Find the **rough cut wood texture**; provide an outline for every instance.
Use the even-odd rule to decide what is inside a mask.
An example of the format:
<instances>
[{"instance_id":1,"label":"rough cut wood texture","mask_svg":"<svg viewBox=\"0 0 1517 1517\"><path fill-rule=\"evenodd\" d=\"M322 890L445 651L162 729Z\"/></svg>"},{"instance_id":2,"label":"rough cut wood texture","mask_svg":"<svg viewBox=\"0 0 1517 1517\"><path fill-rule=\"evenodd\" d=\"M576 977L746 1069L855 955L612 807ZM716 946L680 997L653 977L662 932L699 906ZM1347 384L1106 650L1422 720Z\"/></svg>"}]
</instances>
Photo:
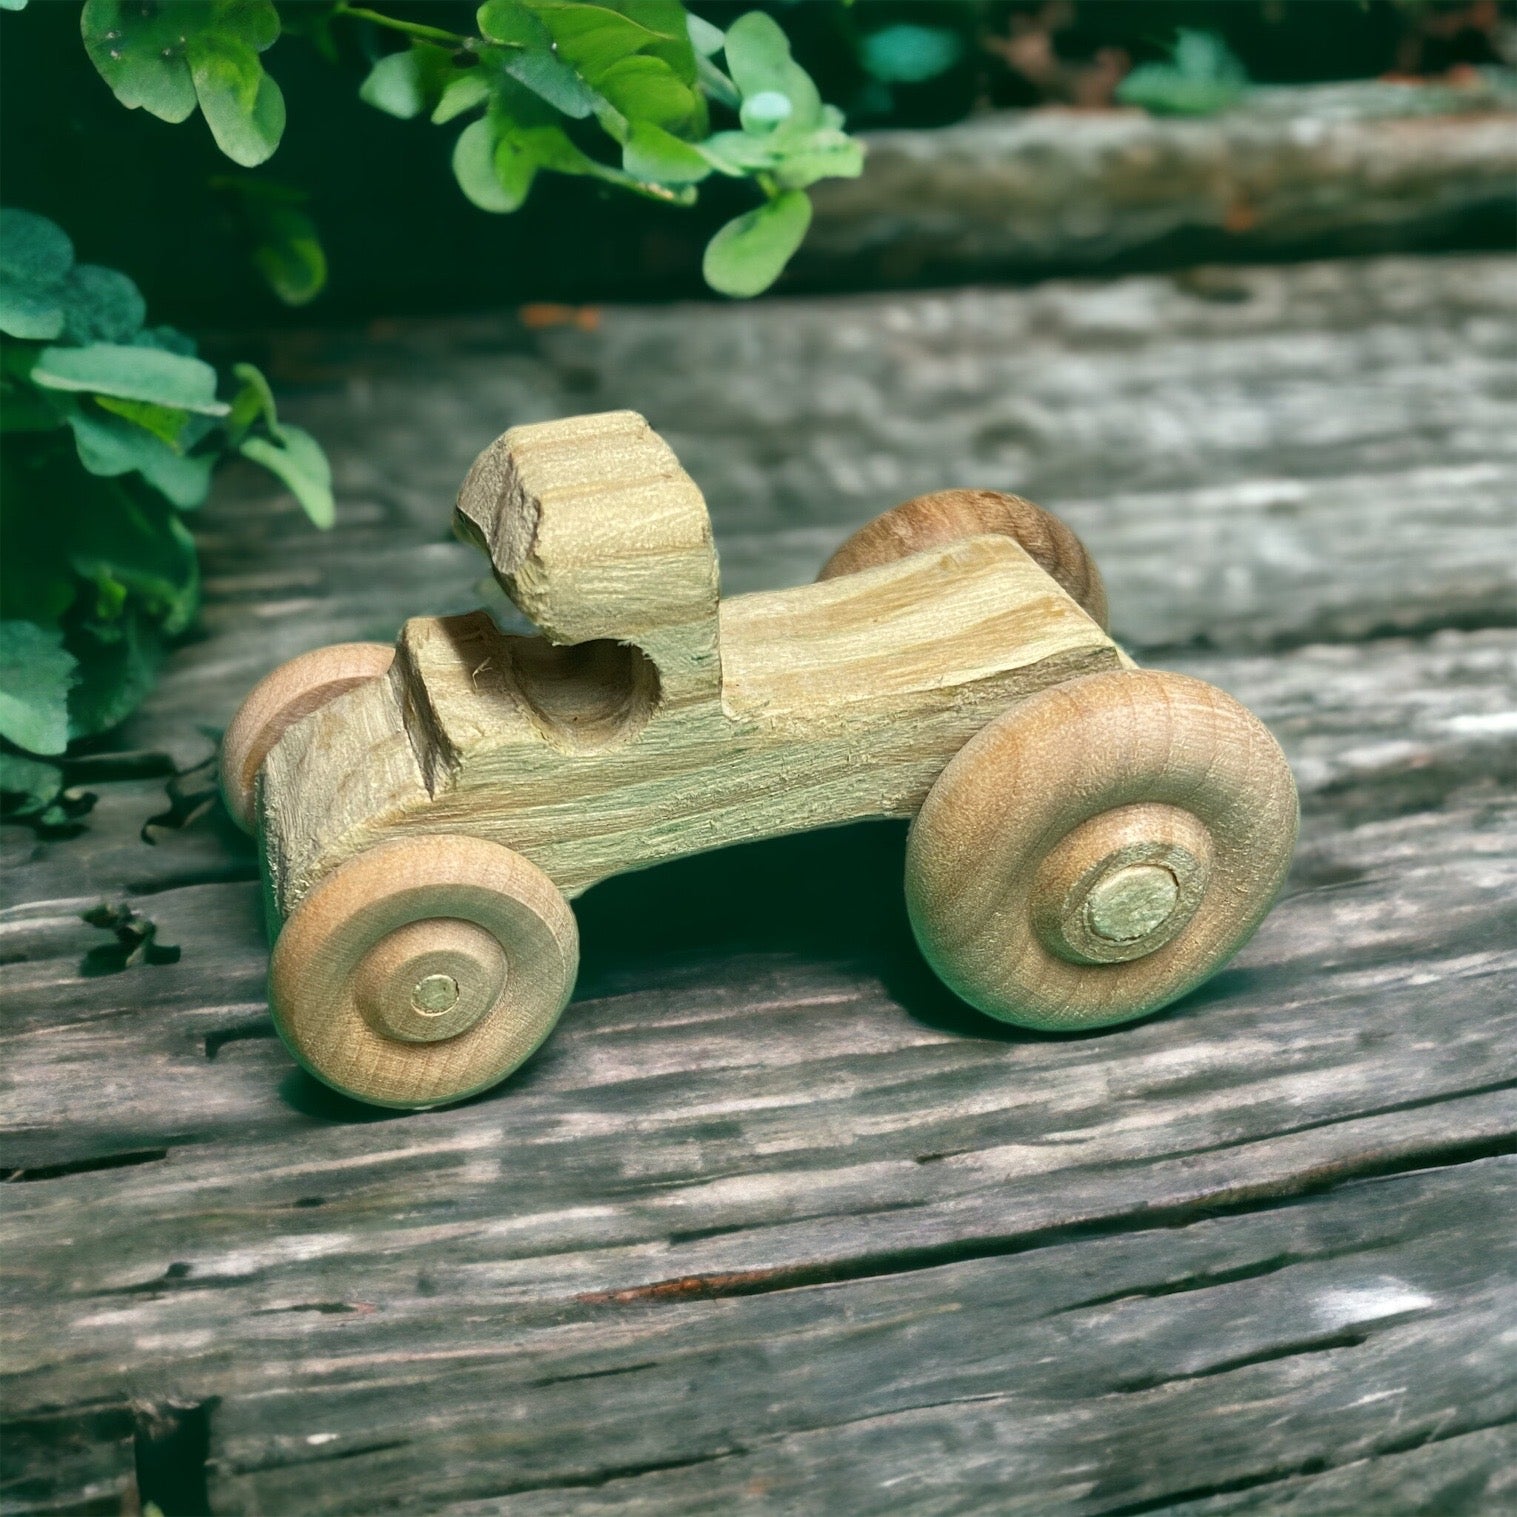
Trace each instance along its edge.
<instances>
[{"instance_id":1,"label":"rough cut wood texture","mask_svg":"<svg viewBox=\"0 0 1517 1517\"><path fill-rule=\"evenodd\" d=\"M821 282L834 270L856 280L861 264L893 283L1176 261L1442 246L1462 237L1494 243L1513 234L1512 184L1517 175L1517 89L1511 74L1494 72L1459 87L1359 82L1305 89L1260 89L1234 110L1203 120L1154 118L1143 112L1001 112L931 131L897 130L868 134L868 172L857 180L826 181L814 189L816 215L796 267L799 277Z\"/></svg>"},{"instance_id":2,"label":"rough cut wood texture","mask_svg":"<svg viewBox=\"0 0 1517 1517\"><path fill-rule=\"evenodd\" d=\"M410 329L287 346L282 373L312 380L293 412L334 446L345 519L330 539L304 533L290 502L271 541L253 477L231 478L210 511L205 639L180 651L142 720L80 839L5 828L4 1119L5 1500L14 1512L116 1511L174 1479L216 1514L786 1511L1083 1513L1504 1513L1514 1498L1512 1159L1517 1143L1517 609L1510 535L1517 363L1509 262L1447 259L1228 272L1208 299L1167 279L770 308L606 312L599 332L525 337L506 321ZM1303 843L1283 901L1233 967L1172 1011L1109 1036L1051 1038L976 1020L935 986L907 941L899 823L792 839L670 865L584 896L581 990L549 1045L494 1097L451 1111L375 1121L293 1069L266 1015L260 893L252 846L222 817L137 830L171 811L155 751L198 761L246 688L284 656L475 603L475 555L437 540L438 515L478 447L510 421L640 403L712 501L728 591L799 581L874 511L950 480L1022 492L1068 515L1106 569L1115 625L1141 652L1230 690L1280 735L1303 791ZM106 936L76 913L127 893L182 959L100 977L80 967ZM663 362L677 320L682 365Z\"/></svg>"}]
</instances>

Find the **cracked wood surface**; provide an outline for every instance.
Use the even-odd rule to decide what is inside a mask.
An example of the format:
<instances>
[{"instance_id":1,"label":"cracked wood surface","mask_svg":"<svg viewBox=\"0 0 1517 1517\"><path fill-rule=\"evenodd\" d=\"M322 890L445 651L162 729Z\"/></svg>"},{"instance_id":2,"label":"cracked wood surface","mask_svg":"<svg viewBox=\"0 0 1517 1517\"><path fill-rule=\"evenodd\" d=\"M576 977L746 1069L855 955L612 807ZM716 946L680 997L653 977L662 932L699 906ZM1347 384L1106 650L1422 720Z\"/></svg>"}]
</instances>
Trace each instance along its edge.
<instances>
[{"instance_id":1,"label":"cracked wood surface","mask_svg":"<svg viewBox=\"0 0 1517 1517\"><path fill-rule=\"evenodd\" d=\"M502 319L290 340L278 358L310 387L290 408L333 447L344 525L315 539L249 475L230 478L207 515L205 627L122 738L138 755L84 775L101 799L77 839L5 828L4 990L6 1363L5 1511L109 1512L163 1487L164 1458L215 1513L921 1512L1502 1512L1515 1498L1512 1213L1517 1177L1517 583L1512 566L1517 294L1506 262L1464 258L1227 271L1221 299L1163 278L985 293L606 312L598 332L523 335ZM1303 841L1287 896L1233 967L1168 1013L1104 1036L1044 1037L981 1021L937 987L911 947L900 896L901 828L877 823L702 857L599 886L579 903L586 956L578 996L549 1046L501 1090L458 1109L400 1117L347 1104L295 1070L271 1033L253 848L217 812L138 836L162 812L168 758L188 766L258 673L301 648L472 604L483 562L442 538L452 491L475 450L506 423L607 403L643 408L709 495L728 590L802 579L859 520L921 488L953 482L1014 489L1067 514L1094 550L1135 653L1221 684L1272 724L1302 783ZM81 967L104 936L77 916L101 898L132 899L181 961L92 976ZM679 368L650 362L678 334Z\"/></svg>"}]
</instances>

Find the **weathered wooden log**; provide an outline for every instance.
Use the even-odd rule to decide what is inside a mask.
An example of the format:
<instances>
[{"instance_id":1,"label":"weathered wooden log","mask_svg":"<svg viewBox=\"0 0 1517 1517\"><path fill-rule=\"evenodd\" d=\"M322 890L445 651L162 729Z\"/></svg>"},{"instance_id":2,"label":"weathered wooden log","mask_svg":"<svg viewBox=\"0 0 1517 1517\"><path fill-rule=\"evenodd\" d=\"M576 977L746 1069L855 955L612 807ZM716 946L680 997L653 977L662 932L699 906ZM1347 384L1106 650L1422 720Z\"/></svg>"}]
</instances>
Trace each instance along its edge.
<instances>
[{"instance_id":1,"label":"weathered wooden log","mask_svg":"<svg viewBox=\"0 0 1517 1517\"><path fill-rule=\"evenodd\" d=\"M1206 261L1510 242L1514 220L1511 187L1517 171L1517 83L1494 71L1460 86L1368 82L1255 90L1240 106L1204 120L1155 118L1139 111L1079 113L1050 110L996 113L934 130L891 130L868 134L867 171L858 179L826 181L814 189L815 219L795 271L801 281L859 283L861 269L885 285Z\"/></svg>"}]
</instances>

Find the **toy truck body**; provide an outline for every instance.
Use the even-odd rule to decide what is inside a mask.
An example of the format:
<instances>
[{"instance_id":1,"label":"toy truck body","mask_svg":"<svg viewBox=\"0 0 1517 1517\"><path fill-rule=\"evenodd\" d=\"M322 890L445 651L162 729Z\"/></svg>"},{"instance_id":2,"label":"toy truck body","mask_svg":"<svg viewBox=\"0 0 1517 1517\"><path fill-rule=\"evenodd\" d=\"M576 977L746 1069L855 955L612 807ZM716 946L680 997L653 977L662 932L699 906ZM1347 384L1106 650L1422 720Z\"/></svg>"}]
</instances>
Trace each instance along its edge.
<instances>
[{"instance_id":1,"label":"toy truck body","mask_svg":"<svg viewBox=\"0 0 1517 1517\"><path fill-rule=\"evenodd\" d=\"M233 809L256 812L276 926L272 998L281 1032L302 1062L339 1088L391 1105L435 1105L495 1082L535 1049L571 993L578 940L566 901L608 876L730 844L870 817L917 817L907 855L908 900L919 939L938 972L982 1011L1039 1026L1090 1026L1144 1013L1202 979L1250 933L1278 889L1294 836L1294 790L1274 742L1243 709L1193 680L1138 671L1066 585L1103 610L1099 579L1067 529L1015 499L965 491L909 503L856 534L817 584L720 600L716 554L702 494L642 418L628 412L515 428L479 457L459 497L456 526L489 554L497 578L539 634L505 633L486 613L407 621L394 648L347 644L298 659L256 689L228 733L223 781Z\"/></svg>"}]
</instances>

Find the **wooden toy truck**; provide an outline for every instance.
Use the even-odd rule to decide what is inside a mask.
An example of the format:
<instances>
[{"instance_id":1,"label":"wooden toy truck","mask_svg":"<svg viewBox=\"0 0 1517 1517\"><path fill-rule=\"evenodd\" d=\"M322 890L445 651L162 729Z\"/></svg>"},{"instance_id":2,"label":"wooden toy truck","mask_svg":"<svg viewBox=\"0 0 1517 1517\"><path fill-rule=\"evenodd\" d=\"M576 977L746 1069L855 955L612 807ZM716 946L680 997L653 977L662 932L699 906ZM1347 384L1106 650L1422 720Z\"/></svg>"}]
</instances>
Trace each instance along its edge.
<instances>
[{"instance_id":1,"label":"wooden toy truck","mask_svg":"<svg viewBox=\"0 0 1517 1517\"><path fill-rule=\"evenodd\" d=\"M574 989L579 939L569 900L607 876L725 845L868 817L912 817L904 878L912 927L931 966L967 1002L994 1017L1042 1029L1088 1029L1151 1013L1207 979L1254 931L1283 883L1298 812L1292 777L1271 734L1229 696L1188 676L1138 670L1106 633L1102 582L1068 528L1026 501L985 491L941 491L888 511L847 540L812 585L722 600L706 503L669 448L636 413L618 412L514 428L479 456L459 495L455 525L489 554L498 580L542 635L508 635L485 614L409 620L394 647L354 643L313 651L277 669L251 692L229 728L222 753L223 792L235 817L261 833L274 921L270 1003L295 1058L327 1083L369 1102L410 1108L453 1101L501 1081L543 1042Z\"/></svg>"}]
</instances>

